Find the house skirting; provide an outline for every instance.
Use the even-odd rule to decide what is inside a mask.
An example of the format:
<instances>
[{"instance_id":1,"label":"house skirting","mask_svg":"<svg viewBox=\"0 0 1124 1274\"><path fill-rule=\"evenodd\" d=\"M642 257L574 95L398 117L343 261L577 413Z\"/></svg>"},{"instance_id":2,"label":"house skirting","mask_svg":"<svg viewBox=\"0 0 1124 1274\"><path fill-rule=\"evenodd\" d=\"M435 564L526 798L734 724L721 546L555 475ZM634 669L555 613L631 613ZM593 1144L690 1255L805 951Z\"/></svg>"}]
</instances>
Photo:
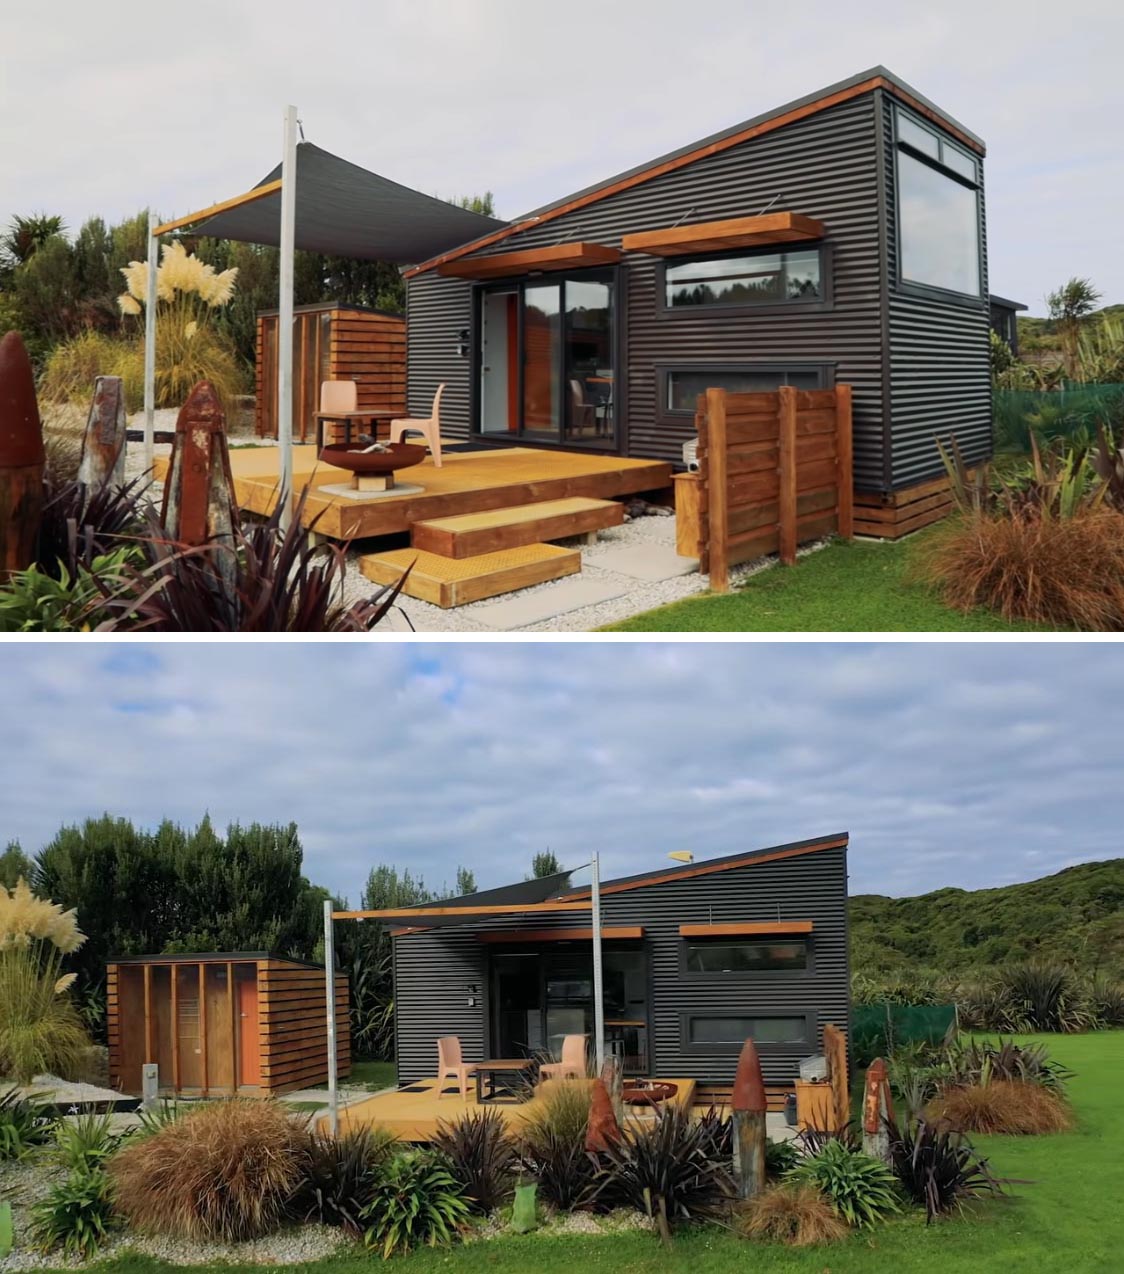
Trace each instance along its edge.
<instances>
[{"instance_id":1,"label":"house skirting","mask_svg":"<svg viewBox=\"0 0 1124 1274\"><path fill-rule=\"evenodd\" d=\"M856 535L889 539L897 539L935 523L949 514L954 509L949 477L944 476L888 493L856 492L854 496L854 531Z\"/></svg>"}]
</instances>

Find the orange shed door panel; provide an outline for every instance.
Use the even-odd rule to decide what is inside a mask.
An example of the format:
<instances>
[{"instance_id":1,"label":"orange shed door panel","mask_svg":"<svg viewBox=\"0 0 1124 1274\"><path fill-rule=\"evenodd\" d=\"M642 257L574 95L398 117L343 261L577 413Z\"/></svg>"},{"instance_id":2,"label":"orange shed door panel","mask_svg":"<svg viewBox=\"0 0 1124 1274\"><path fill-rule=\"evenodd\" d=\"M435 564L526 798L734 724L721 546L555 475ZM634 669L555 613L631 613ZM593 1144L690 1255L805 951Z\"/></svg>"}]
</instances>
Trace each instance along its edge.
<instances>
[{"instance_id":1,"label":"orange shed door panel","mask_svg":"<svg viewBox=\"0 0 1124 1274\"><path fill-rule=\"evenodd\" d=\"M256 979L238 979L237 984L238 992L239 1030L239 1085L256 1086L260 1084L260 1051L258 1005L258 991Z\"/></svg>"}]
</instances>

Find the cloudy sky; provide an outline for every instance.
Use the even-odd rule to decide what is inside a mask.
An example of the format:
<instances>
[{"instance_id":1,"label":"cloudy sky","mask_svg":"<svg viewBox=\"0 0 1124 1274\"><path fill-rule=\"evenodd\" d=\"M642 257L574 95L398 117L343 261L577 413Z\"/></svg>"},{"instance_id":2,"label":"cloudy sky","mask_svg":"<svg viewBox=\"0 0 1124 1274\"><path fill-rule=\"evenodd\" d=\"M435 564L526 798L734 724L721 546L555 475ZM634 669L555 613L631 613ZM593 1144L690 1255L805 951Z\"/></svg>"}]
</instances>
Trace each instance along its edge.
<instances>
[{"instance_id":1,"label":"cloudy sky","mask_svg":"<svg viewBox=\"0 0 1124 1274\"><path fill-rule=\"evenodd\" d=\"M60 212L74 229L92 212L114 221L151 203L165 216L183 214L246 189L267 173L279 156L282 110L287 101L299 105L307 139L408 185L443 196L493 189L499 215L508 218L881 62L982 136L989 145L987 181L992 289L1044 313L1043 294L1073 274L1090 276L1110 301L1124 302L1124 266L1113 212L1124 206L1120 132L1124 85L1118 68L1124 9L1114 1L940 0L924 5L891 0L809 0L788 17L758 0L421 0L197 0L189 6L154 5L148 0L71 0L21 5L3 4L0 74L0 224L17 212Z\"/></svg>"},{"instance_id":2,"label":"cloudy sky","mask_svg":"<svg viewBox=\"0 0 1124 1274\"><path fill-rule=\"evenodd\" d=\"M596 846L610 876L658 867L670 850L689 849L702 858L845 830L851 832L851 891L909 894L949 885L973 888L1035 878L1077 862L1122 854L1118 793L1124 762L1124 664L1104 650L1073 645L523 644L4 645L5 729L0 736L0 844L12 837L34 852L64 823L108 811L148 826L163 818L298 822L310 878L356 900L369 868L382 861L409 868L432 884L453 880L458 863L474 868L480 888L523 878L534 853L549 846L566 866L585 863Z\"/></svg>"}]
</instances>

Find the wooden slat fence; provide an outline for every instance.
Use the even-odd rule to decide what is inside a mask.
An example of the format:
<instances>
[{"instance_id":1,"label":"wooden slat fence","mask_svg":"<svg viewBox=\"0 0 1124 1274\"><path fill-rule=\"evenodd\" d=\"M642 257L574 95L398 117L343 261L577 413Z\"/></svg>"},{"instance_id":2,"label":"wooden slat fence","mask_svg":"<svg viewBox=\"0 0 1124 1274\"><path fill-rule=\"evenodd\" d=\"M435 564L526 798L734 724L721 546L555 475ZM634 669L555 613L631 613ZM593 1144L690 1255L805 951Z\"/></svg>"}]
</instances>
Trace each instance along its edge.
<instances>
[{"instance_id":1,"label":"wooden slat fence","mask_svg":"<svg viewBox=\"0 0 1124 1274\"><path fill-rule=\"evenodd\" d=\"M729 591L729 567L776 550L785 564L795 563L797 545L834 531L849 539L853 534L851 386L842 384L830 390L804 391L785 386L774 392L736 394L713 388L700 395L696 423L699 432L698 535L697 555L714 591Z\"/></svg>"}]
</instances>

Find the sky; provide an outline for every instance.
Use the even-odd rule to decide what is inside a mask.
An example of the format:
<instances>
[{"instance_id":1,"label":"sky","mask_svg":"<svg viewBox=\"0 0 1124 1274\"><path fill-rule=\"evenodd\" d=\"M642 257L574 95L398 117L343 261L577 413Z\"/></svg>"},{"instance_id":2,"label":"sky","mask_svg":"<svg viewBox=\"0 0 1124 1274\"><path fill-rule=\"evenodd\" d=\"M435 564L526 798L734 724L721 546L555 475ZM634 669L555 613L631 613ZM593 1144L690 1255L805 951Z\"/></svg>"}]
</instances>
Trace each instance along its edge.
<instances>
[{"instance_id":1,"label":"sky","mask_svg":"<svg viewBox=\"0 0 1124 1274\"><path fill-rule=\"evenodd\" d=\"M1109 648L1064 644L720 644L599 642L434 644L5 644L2 651L6 727L0 734L0 846L13 837L34 853L63 825L107 812L149 827L163 819L298 823L309 879L357 902L368 871L381 862L408 869L432 886L454 882L457 865L470 866L481 889L523 879L536 852L550 848L565 867L578 867L598 849L605 878L660 868L672 850L692 850L697 860L843 831L850 832L850 891L908 895L948 886L978 888L1037 878L1079 862L1121 856L1120 776L1124 769L1124 665Z\"/></svg>"},{"instance_id":2,"label":"sky","mask_svg":"<svg viewBox=\"0 0 1124 1274\"><path fill-rule=\"evenodd\" d=\"M1124 259L1117 230L1124 194L1120 133L1124 86L1119 67L1124 9L1116 0L983 0L904 4L899 0L809 0L790 14L755 0L376 0L197 0L189 6L152 5L148 0L68 0L26 5L0 0L0 225L14 213L59 212L73 230L95 212L111 222L152 204L162 216L182 215L248 189L279 160L283 108L297 104L308 140L409 186L448 197L491 189L506 219L881 63L985 139L991 290L1045 314L1044 295L1074 274L1091 278L1109 302L1124 302Z\"/></svg>"}]
</instances>

